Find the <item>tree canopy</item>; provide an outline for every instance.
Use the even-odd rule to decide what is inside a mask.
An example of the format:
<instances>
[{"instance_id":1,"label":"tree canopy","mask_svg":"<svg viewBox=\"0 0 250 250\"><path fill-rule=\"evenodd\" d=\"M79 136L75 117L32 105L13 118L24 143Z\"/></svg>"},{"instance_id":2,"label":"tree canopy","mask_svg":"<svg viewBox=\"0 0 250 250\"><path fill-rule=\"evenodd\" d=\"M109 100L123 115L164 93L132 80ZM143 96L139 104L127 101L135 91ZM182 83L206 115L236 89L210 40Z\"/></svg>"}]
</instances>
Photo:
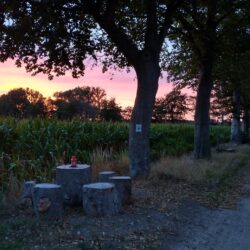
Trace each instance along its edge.
<instances>
[{"instance_id":1,"label":"tree canopy","mask_svg":"<svg viewBox=\"0 0 250 250\"><path fill-rule=\"evenodd\" d=\"M169 78L174 81L179 87L190 86L197 91L195 114L195 141L194 154L195 158L210 158L211 156L209 133L210 120L209 115L211 93L216 79L216 70L224 53L230 53L230 48L226 46L224 42L226 36L228 39L228 29L233 27L228 26L228 23L232 22L236 17L241 20L245 19L245 13L247 13L249 8L249 1L242 0L228 1L219 1L211 0L209 1L188 1L183 4L181 13L177 17L172 29L172 34L170 37L173 42L173 49L170 54L170 59L167 66L169 73ZM239 27L232 26L237 29Z\"/></svg>"},{"instance_id":2,"label":"tree canopy","mask_svg":"<svg viewBox=\"0 0 250 250\"><path fill-rule=\"evenodd\" d=\"M45 103L45 99L42 95L42 94L37 91L27 88L28 89L18 88L16 89L11 90L6 94L4 94L0 96L0 115L5 116L13 116L18 118L35 117L39 117L37 116L43 117L45 116L47 111Z\"/></svg>"},{"instance_id":3,"label":"tree canopy","mask_svg":"<svg viewBox=\"0 0 250 250\"><path fill-rule=\"evenodd\" d=\"M172 91L167 94L163 97L159 98L156 99L152 120L155 122L159 122L168 121L175 122L180 121L185 119L185 115L191 110L189 107L188 98L187 94L182 94L180 89L173 89Z\"/></svg>"}]
</instances>

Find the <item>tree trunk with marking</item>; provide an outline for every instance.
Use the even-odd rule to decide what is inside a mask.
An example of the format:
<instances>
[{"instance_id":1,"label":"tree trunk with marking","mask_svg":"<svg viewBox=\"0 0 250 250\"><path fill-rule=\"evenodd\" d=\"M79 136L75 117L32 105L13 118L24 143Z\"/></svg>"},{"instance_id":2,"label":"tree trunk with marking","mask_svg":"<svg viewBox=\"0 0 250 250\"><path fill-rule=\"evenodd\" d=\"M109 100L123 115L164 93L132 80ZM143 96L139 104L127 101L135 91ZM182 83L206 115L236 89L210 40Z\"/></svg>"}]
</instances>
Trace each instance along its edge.
<instances>
[{"instance_id":1,"label":"tree trunk with marking","mask_svg":"<svg viewBox=\"0 0 250 250\"><path fill-rule=\"evenodd\" d=\"M149 157L150 155L149 134L154 102L158 87L158 83L160 72L159 68L158 63L142 59L135 67L136 72L138 81L136 97L131 119L130 123L129 140L129 147L130 169L130 173L131 177L145 177L149 175L150 169L150 161Z\"/></svg>"}]
</instances>

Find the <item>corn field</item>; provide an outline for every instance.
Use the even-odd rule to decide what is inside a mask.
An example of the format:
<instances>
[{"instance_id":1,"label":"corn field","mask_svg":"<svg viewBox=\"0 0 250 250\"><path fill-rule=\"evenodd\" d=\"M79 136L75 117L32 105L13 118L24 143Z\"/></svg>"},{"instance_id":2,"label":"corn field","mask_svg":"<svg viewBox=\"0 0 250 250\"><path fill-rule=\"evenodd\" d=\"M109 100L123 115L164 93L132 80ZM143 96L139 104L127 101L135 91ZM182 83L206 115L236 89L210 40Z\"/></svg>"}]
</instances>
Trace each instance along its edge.
<instances>
[{"instance_id":1,"label":"corn field","mask_svg":"<svg viewBox=\"0 0 250 250\"><path fill-rule=\"evenodd\" d=\"M10 180L14 178L20 181L34 179L41 181L51 180L52 176L53 170L57 165L69 162L70 156L75 154L78 158L79 162L91 164L91 160L96 157L96 152L108 151L113 155L109 156L114 159L127 152L128 142L128 124L124 123L94 122L84 122L79 120L63 121L44 119L18 120L11 118L0 118L0 192L5 191L8 187ZM151 152L151 159L156 160L164 155L179 155L191 151L193 147L193 126L184 124L173 125L171 124L153 124L151 130L150 136ZM219 134L221 141L228 141L230 132L229 127L223 127L215 126L211 128L211 143L215 145Z\"/></svg>"}]
</instances>

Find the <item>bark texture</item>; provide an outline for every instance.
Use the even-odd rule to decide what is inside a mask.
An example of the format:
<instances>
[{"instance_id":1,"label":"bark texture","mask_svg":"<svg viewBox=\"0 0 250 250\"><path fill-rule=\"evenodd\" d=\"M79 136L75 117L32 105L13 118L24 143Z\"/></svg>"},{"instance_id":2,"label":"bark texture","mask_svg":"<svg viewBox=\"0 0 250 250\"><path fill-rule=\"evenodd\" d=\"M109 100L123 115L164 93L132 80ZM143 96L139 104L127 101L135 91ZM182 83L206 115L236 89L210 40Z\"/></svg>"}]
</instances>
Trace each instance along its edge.
<instances>
[{"instance_id":1,"label":"bark texture","mask_svg":"<svg viewBox=\"0 0 250 250\"><path fill-rule=\"evenodd\" d=\"M23 184L23 188L22 192L20 205L25 209L32 208L33 206L33 196L34 188L36 184L36 182L34 181L27 181Z\"/></svg>"},{"instance_id":2,"label":"bark texture","mask_svg":"<svg viewBox=\"0 0 250 250\"><path fill-rule=\"evenodd\" d=\"M195 115L195 120L194 143L194 156L196 159L209 158L211 157L210 140L209 136L210 122L209 112L210 106L210 101L212 86L212 81L211 76L212 72L212 68L211 62L207 62L205 61L200 69L200 75L199 84L197 92L196 104Z\"/></svg>"},{"instance_id":3,"label":"bark texture","mask_svg":"<svg viewBox=\"0 0 250 250\"><path fill-rule=\"evenodd\" d=\"M131 184L131 177L127 176L115 176L110 178L110 182L114 183L116 188L118 192L119 197L121 201L122 205L129 204L131 203L131 197L132 193Z\"/></svg>"},{"instance_id":4,"label":"bark texture","mask_svg":"<svg viewBox=\"0 0 250 250\"><path fill-rule=\"evenodd\" d=\"M121 208L121 204L114 184L110 183L102 182L98 183L95 183L84 185L82 189L83 195L83 200L82 204L84 210L87 215L96 216L110 216L115 215L119 213Z\"/></svg>"},{"instance_id":5,"label":"bark texture","mask_svg":"<svg viewBox=\"0 0 250 250\"><path fill-rule=\"evenodd\" d=\"M66 165L58 166L56 169L56 183L62 186L63 191L64 195L64 203L70 205L80 205L82 201L82 186L85 184L91 183L92 175L91 167L88 165L78 164L77 167L71 167L71 165Z\"/></svg>"},{"instance_id":6,"label":"bark texture","mask_svg":"<svg viewBox=\"0 0 250 250\"><path fill-rule=\"evenodd\" d=\"M33 197L35 214L40 221L40 219L49 220L53 220L62 219L63 215L63 194L61 186L56 184L48 183L43 183L41 184L36 184L34 188Z\"/></svg>"},{"instance_id":7,"label":"bark texture","mask_svg":"<svg viewBox=\"0 0 250 250\"><path fill-rule=\"evenodd\" d=\"M196 54L199 60L199 79L197 93L195 115L194 147L194 157L197 159L207 159L211 157L210 140L209 136L210 134L210 119L209 115L210 105L210 100L212 88L213 87L212 74L214 62L214 58L216 47L216 27L218 24L216 20L217 7L217 1L207 1L207 15L206 20L204 20L204 32L198 32L198 44L196 43Z\"/></svg>"},{"instance_id":8,"label":"bark texture","mask_svg":"<svg viewBox=\"0 0 250 250\"><path fill-rule=\"evenodd\" d=\"M234 91L233 96L233 116L231 124L231 141L235 143L241 143L242 139L241 133L240 118L240 105L241 103L240 98L240 94L238 91Z\"/></svg>"},{"instance_id":9,"label":"bark texture","mask_svg":"<svg viewBox=\"0 0 250 250\"><path fill-rule=\"evenodd\" d=\"M250 139L249 138L249 130L250 114L249 115L250 111L249 107L245 107L244 109L243 124L243 135L242 142L245 143L249 143Z\"/></svg>"},{"instance_id":10,"label":"bark texture","mask_svg":"<svg viewBox=\"0 0 250 250\"><path fill-rule=\"evenodd\" d=\"M137 75L138 81L136 97L131 119L130 125L129 138L129 149L130 169L130 173L131 177L144 177L149 175L150 169L150 151L149 138L150 126L155 98L157 92L158 86L158 81L160 72L158 64L151 61L142 61L137 67L135 67Z\"/></svg>"}]
</instances>

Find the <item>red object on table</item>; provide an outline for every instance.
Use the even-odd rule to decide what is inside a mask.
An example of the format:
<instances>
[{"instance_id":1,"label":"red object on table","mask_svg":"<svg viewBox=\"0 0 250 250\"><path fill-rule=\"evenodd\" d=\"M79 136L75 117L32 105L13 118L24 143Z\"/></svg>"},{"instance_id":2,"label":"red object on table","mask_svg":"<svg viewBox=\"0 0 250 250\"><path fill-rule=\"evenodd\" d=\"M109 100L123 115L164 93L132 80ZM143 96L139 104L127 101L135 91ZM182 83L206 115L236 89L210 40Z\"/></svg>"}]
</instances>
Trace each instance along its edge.
<instances>
[{"instance_id":1,"label":"red object on table","mask_svg":"<svg viewBox=\"0 0 250 250\"><path fill-rule=\"evenodd\" d=\"M77 167L77 157L76 156L72 156L71 159L71 167Z\"/></svg>"}]
</instances>

